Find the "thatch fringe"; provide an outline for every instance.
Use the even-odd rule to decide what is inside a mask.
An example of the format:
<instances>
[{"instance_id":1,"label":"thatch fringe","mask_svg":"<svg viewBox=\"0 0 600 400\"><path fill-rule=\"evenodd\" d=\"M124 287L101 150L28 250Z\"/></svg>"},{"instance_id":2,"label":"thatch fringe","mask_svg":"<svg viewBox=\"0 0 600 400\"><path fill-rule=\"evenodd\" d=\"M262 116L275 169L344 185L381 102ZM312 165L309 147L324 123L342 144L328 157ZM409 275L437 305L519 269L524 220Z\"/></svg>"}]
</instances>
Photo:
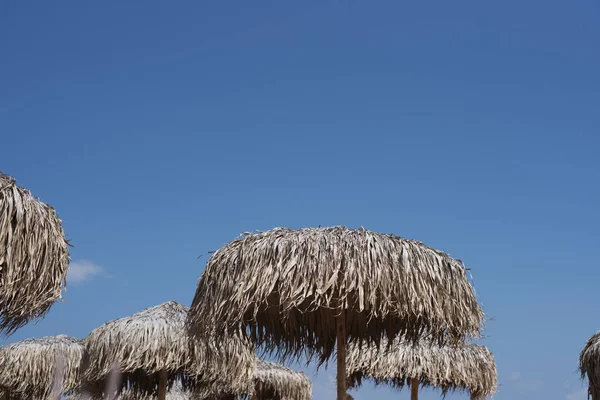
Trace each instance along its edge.
<instances>
[{"instance_id":1,"label":"thatch fringe","mask_svg":"<svg viewBox=\"0 0 600 400\"><path fill-rule=\"evenodd\" d=\"M79 381L80 366L84 350L84 346L80 340L63 335L52 337L45 337L37 339L30 339L8 345L0 348L0 385L2 392L7 392L12 398L26 398L49 399L52 393L57 365L62 365L62 382L58 382L60 393L67 393L77 388Z\"/></svg>"},{"instance_id":2,"label":"thatch fringe","mask_svg":"<svg viewBox=\"0 0 600 400\"><path fill-rule=\"evenodd\" d=\"M400 334L412 341L427 336L440 341L462 341L467 334L477 337L484 317L462 263L441 252L416 241L404 239L393 235L376 233L363 229L353 230L343 227L295 229L278 228L262 233L248 235L233 241L212 255L199 281L188 319L188 327L194 335L200 337L215 329L219 332L237 329L240 323L249 333L253 341L283 358L290 356L311 358L316 355L328 360L334 350L336 337L335 316L342 312L345 316L347 336L355 340L379 341L383 333L390 339Z\"/></svg>"},{"instance_id":3,"label":"thatch fringe","mask_svg":"<svg viewBox=\"0 0 600 400\"><path fill-rule=\"evenodd\" d=\"M28 322L42 317L60 296L65 282L69 260L68 244L60 220L52 207L33 197L29 191L16 185L14 178L5 175L0 172L0 331L10 334Z\"/></svg>"},{"instance_id":4,"label":"thatch fringe","mask_svg":"<svg viewBox=\"0 0 600 400\"><path fill-rule=\"evenodd\" d=\"M312 385L311 381L305 373L296 371L278 364L257 359L256 371L254 377L255 393L258 399L271 400L310 400L312 396Z\"/></svg>"},{"instance_id":5,"label":"thatch fringe","mask_svg":"<svg viewBox=\"0 0 600 400\"><path fill-rule=\"evenodd\" d=\"M180 382L175 382L167 392L166 396L166 400L202 400L193 395L188 391L184 389ZM155 395L150 395L144 392L140 392L130 388L122 391L114 400L155 400L159 397ZM66 400L91 400L91 397L80 391L76 391L66 397Z\"/></svg>"},{"instance_id":6,"label":"thatch fringe","mask_svg":"<svg viewBox=\"0 0 600 400\"><path fill-rule=\"evenodd\" d=\"M378 348L373 345L351 343L348 348L346 369L349 382L351 387L359 387L364 379L372 379L377 384L388 384L400 389L409 384L412 378L418 378L421 386L431 386L441 388L443 395L456 390L469 392L472 399L482 399L494 394L497 386L497 372L494 358L491 352L485 347L467 343L462 345L442 346L428 342L422 342L418 344L410 343L397 339L389 347L385 342Z\"/></svg>"},{"instance_id":7,"label":"thatch fringe","mask_svg":"<svg viewBox=\"0 0 600 400\"><path fill-rule=\"evenodd\" d=\"M588 392L594 400L600 399L600 330L588 340L579 357L579 371L582 379L588 378Z\"/></svg>"},{"instance_id":8,"label":"thatch fringe","mask_svg":"<svg viewBox=\"0 0 600 400\"><path fill-rule=\"evenodd\" d=\"M189 340L185 326L188 308L173 301L146 309L131 316L109 322L96 329L85 339L86 351L83 362L83 389L95 397L102 396L111 370L116 366L121 373L121 389L131 388L137 392L151 394L158 390L160 371L167 371L169 388L175 381L182 381L185 389L192 388L198 381L203 385L214 383L226 388L233 393L246 393L254 371L254 352L250 343L234 336L218 341L214 340L196 341Z\"/></svg>"}]
</instances>

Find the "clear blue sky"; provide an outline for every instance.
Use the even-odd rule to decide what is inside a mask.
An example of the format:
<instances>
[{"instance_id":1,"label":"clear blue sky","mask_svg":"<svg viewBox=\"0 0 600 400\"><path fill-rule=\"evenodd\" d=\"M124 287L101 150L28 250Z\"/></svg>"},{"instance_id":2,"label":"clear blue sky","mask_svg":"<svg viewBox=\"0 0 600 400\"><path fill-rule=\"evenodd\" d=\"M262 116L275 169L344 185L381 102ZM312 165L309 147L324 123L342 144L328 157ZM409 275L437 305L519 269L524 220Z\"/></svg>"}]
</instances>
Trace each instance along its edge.
<instances>
[{"instance_id":1,"label":"clear blue sky","mask_svg":"<svg viewBox=\"0 0 600 400\"><path fill-rule=\"evenodd\" d=\"M394 1L178 2L38 2L5 0L0 7L0 168L58 210L74 246L72 257L81 279L73 279L64 298L40 323L23 328L7 341L63 333L81 337L102 323L172 299L189 305L206 259L197 257L234 239L240 232L281 226L296 227L344 224L418 239L464 260L472 270L476 290L489 318L484 343L495 353L501 385L497 400L586 399L585 390L576 373L578 354L588 337L600 328L597 246L599 240L600 56L599 4L591 0L573 2L537 1L402 3ZM408 398L409 394L368 386L352 394L359 400ZM328 370L314 376L316 400L333 397ZM422 395L425 400L440 398L437 391Z\"/></svg>"}]
</instances>

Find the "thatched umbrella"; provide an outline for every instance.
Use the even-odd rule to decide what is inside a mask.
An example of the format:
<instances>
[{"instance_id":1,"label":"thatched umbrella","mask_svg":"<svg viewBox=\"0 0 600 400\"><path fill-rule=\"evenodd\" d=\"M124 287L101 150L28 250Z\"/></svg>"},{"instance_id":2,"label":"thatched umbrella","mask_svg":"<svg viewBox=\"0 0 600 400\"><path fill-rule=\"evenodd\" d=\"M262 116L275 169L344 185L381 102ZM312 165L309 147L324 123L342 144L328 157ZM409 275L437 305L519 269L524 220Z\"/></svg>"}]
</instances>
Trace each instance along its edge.
<instances>
[{"instance_id":1,"label":"thatched umbrella","mask_svg":"<svg viewBox=\"0 0 600 400\"><path fill-rule=\"evenodd\" d=\"M581 378L584 379L587 374L588 382L588 393L592 398L594 400L600 400L600 331L599 331L589 339L580 354L579 361L579 369L581 374Z\"/></svg>"},{"instance_id":2,"label":"thatched umbrella","mask_svg":"<svg viewBox=\"0 0 600 400\"><path fill-rule=\"evenodd\" d=\"M305 373L296 371L275 363L257 359L256 369L254 376L254 383L255 395L257 399L272 400L310 400L312 395L312 383Z\"/></svg>"},{"instance_id":3,"label":"thatched umbrella","mask_svg":"<svg viewBox=\"0 0 600 400\"><path fill-rule=\"evenodd\" d=\"M33 197L29 191L17 186L13 178L0 172L0 331L10 334L30 321L42 317L60 296L66 277L69 260L68 244L61 225L61 221L52 207Z\"/></svg>"},{"instance_id":4,"label":"thatched umbrella","mask_svg":"<svg viewBox=\"0 0 600 400\"><path fill-rule=\"evenodd\" d=\"M364 229L352 230L343 227L296 229L278 228L258 234L248 234L230 243L211 257L199 281L188 319L188 327L197 339L215 330L222 333L244 327L253 341L269 351L276 352L282 357L319 356L322 361L329 359L337 343L338 399L346 399L345 362L345 346L348 339L378 343L384 333L389 339L401 334L413 341L427 335L433 339L462 340L467 333L477 337L484 316L461 262L421 243L390 235L374 233Z\"/></svg>"},{"instance_id":5,"label":"thatched umbrella","mask_svg":"<svg viewBox=\"0 0 600 400\"><path fill-rule=\"evenodd\" d=\"M79 381L80 366L84 351L84 346L80 340L63 335L51 337L45 337L38 339L30 339L8 345L0 348L0 389L5 396L20 398L30 398L47 399L54 395L62 393L67 393L77 388Z\"/></svg>"},{"instance_id":6,"label":"thatched umbrella","mask_svg":"<svg viewBox=\"0 0 600 400\"><path fill-rule=\"evenodd\" d=\"M443 395L451 391L460 390L469 392L472 399L482 399L494 394L497 386L497 371L493 355L486 347L468 343L460 345L440 345L425 341L419 344L411 343L396 339L391 346L382 346L378 348L374 345L350 343L348 353L347 374L351 387L359 387L364 379L372 379L377 384L389 384L400 389L407 385L411 386L411 400L418 400L418 386L431 386L441 388Z\"/></svg>"},{"instance_id":7,"label":"thatched umbrella","mask_svg":"<svg viewBox=\"0 0 600 400\"><path fill-rule=\"evenodd\" d=\"M132 388L137 392L150 394L158 392L159 399L164 400L168 388L176 381L181 381L186 389L193 386L198 382L205 384L217 382L237 394L247 392L254 370L254 352L250 343L234 336L218 341L193 342L189 340L185 326L188 308L173 301L146 309L131 316L109 322L94 330L85 340L86 352L83 362L83 389L94 396L102 395L111 372L115 367L121 374L121 388Z\"/></svg>"}]
</instances>

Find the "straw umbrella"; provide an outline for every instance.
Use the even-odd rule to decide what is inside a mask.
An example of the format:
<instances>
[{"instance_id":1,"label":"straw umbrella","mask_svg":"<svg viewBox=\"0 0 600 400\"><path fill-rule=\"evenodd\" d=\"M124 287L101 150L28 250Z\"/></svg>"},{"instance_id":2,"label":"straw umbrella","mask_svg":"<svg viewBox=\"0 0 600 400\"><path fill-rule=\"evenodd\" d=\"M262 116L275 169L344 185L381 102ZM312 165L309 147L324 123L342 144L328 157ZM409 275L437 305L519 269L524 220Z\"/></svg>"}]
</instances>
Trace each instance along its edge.
<instances>
[{"instance_id":1,"label":"straw umbrella","mask_svg":"<svg viewBox=\"0 0 600 400\"><path fill-rule=\"evenodd\" d=\"M80 364L83 356L84 346L80 340L63 335L51 337L45 337L38 339L30 339L8 345L0 348L0 389L6 397L47 399L62 393L67 393L77 388L79 381Z\"/></svg>"},{"instance_id":2,"label":"straw umbrella","mask_svg":"<svg viewBox=\"0 0 600 400\"><path fill-rule=\"evenodd\" d=\"M275 363L257 359L254 381L255 398L267 400L310 400L312 395L312 383L305 373L296 371Z\"/></svg>"},{"instance_id":3,"label":"straw umbrella","mask_svg":"<svg viewBox=\"0 0 600 400\"><path fill-rule=\"evenodd\" d=\"M115 367L121 374L121 385L119 389L131 388L138 392L150 394L158 392L159 399L164 400L168 388L176 381L182 381L186 389L199 381L203 384L217 382L237 394L247 392L253 373L255 354L249 342L233 337L219 341L190 342L185 327L188 308L178 303L171 301L160 305L146 309L131 316L109 322L94 330L85 340L86 351L83 362L83 389L94 396L102 395L111 372Z\"/></svg>"},{"instance_id":4,"label":"straw umbrella","mask_svg":"<svg viewBox=\"0 0 600 400\"><path fill-rule=\"evenodd\" d=\"M29 191L16 185L14 178L5 175L0 172L0 331L10 334L30 321L42 317L60 296L66 277L69 260L68 244L59 219L54 209L33 197Z\"/></svg>"},{"instance_id":5,"label":"straw umbrella","mask_svg":"<svg viewBox=\"0 0 600 400\"><path fill-rule=\"evenodd\" d=\"M246 329L253 341L282 357L320 356L321 362L330 358L337 343L337 399L346 400L345 364L347 339L377 343L384 334L390 339L401 333L411 341L427 335L433 339L462 340L467 333L477 337L484 316L462 263L417 241L406 240L393 235L379 234L363 229L353 230L343 227L295 229L278 228L258 234L248 234L230 243L211 257L199 281L188 319L188 327L197 339L215 330L222 333L242 327Z\"/></svg>"},{"instance_id":6,"label":"straw umbrella","mask_svg":"<svg viewBox=\"0 0 600 400\"><path fill-rule=\"evenodd\" d=\"M580 354L579 361L579 370L581 374L581 378L584 379L587 374L588 380L588 393L592 398L594 400L600 400L600 331L599 331L589 339Z\"/></svg>"},{"instance_id":7,"label":"straw umbrella","mask_svg":"<svg viewBox=\"0 0 600 400\"><path fill-rule=\"evenodd\" d=\"M351 387L359 387L364 379L372 379L377 384L388 384L400 389L407 385L411 386L411 400L418 400L418 386L429 386L441 388L443 395L457 390L470 392L471 399L482 399L494 394L497 386L497 372L493 355L486 347L468 343L460 345L440 345L427 342L416 344L396 339L391 346L383 346L379 348L373 345L350 343L348 353L347 374Z\"/></svg>"}]
</instances>

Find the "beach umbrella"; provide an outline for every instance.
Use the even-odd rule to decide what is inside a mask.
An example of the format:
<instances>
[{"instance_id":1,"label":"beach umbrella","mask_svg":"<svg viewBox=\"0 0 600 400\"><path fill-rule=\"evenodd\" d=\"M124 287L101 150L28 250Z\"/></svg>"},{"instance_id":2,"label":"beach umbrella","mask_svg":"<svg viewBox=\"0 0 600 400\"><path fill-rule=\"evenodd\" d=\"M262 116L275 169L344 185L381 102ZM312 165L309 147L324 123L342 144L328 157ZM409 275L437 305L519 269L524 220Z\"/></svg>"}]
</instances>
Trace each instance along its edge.
<instances>
[{"instance_id":1,"label":"beach umbrella","mask_svg":"<svg viewBox=\"0 0 600 400\"><path fill-rule=\"evenodd\" d=\"M579 361L579 370L581 374L581 378L584 379L587 374L588 382L588 394L594 400L600 400L600 331L599 331L589 339L580 354Z\"/></svg>"},{"instance_id":2,"label":"beach umbrella","mask_svg":"<svg viewBox=\"0 0 600 400\"><path fill-rule=\"evenodd\" d=\"M60 220L52 207L33 197L29 191L16 185L14 178L0 173L0 331L10 334L30 321L42 317L56 300L60 298L62 289L65 282L69 260L68 244Z\"/></svg>"},{"instance_id":3,"label":"beach umbrella","mask_svg":"<svg viewBox=\"0 0 600 400\"><path fill-rule=\"evenodd\" d=\"M199 338L215 331L221 334L243 328L255 343L262 346L265 351L278 354L282 359L289 357L319 357L321 361L329 359L336 347L338 376L337 383L338 400L346 400L345 347L348 339L378 343L383 335L391 339L400 334L413 341L425 336L432 340L457 341L468 335L477 336L484 317L462 263L424 244L392 235L375 233L362 228L355 231L344 227L295 229L279 228L256 234L247 234L223 247L212 255L199 281L188 319L188 328L194 337Z\"/></svg>"},{"instance_id":4,"label":"beach umbrella","mask_svg":"<svg viewBox=\"0 0 600 400\"><path fill-rule=\"evenodd\" d=\"M176 381L181 381L186 389L198 382L205 384L216 382L236 394L247 392L253 375L255 354L250 343L234 336L201 342L189 340L185 326L188 308L178 303L171 301L160 305L146 309L131 316L109 322L94 330L84 341L86 348L82 368L83 390L95 397L103 395L111 372L114 368L121 373L121 382L120 389L131 388L140 393L157 393L160 400L165 399L167 389Z\"/></svg>"},{"instance_id":5,"label":"beach umbrella","mask_svg":"<svg viewBox=\"0 0 600 400\"><path fill-rule=\"evenodd\" d=\"M254 378L254 395L257 400L310 400L312 395L312 383L305 373L292 370L279 364L258 359L257 360Z\"/></svg>"},{"instance_id":6,"label":"beach umbrella","mask_svg":"<svg viewBox=\"0 0 600 400\"><path fill-rule=\"evenodd\" d=\"M494 358L492 354L486 347L468 343L452 345L440 345L425 341L417 344L403 341L397 338L391 346L383 345L379 347L365 343L361 344L351 343L348 349L347 376L351 387L359 387L365 379L371 379L377 384L388 384L400 389L407 385L411 386L411 400L418 400L418 387L429 386L441 389L443 396L452 391L466 391L470 393L471 399L482 399L494 394L497 386L497 372Z\"/></svg>"},{"instance_id":7,"label":"beach umbrella","mask_svg":"<svg viewBox=\"0 0 600 400\"><path fill-rule=\"evenodd\" d=\"M76 389L79 382L80 366L84 351L84 347L81 340L63 335L49 337L45 337L37 339L30 339L8 345L0 348L0 389L4 396L18 398L28 398L47 399Z\"/></svg>"}]
</instances>

